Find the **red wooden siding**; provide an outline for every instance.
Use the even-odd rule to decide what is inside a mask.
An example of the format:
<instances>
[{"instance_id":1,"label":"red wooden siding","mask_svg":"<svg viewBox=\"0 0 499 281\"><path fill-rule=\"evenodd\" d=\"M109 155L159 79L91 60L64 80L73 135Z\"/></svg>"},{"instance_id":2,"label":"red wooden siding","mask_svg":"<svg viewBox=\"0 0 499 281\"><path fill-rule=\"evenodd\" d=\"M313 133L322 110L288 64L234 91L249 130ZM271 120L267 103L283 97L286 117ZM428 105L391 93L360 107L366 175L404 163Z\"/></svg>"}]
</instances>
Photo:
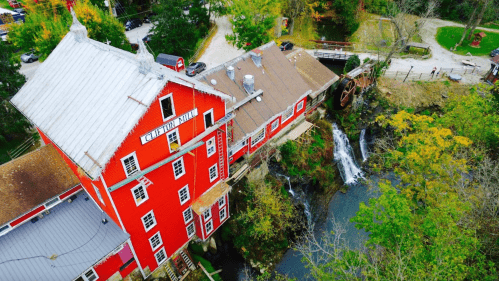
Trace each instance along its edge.
<instances>
[{"instance_id":1,"label":"red wooden siding","mask_svg":"<svg viewBox=\"0 0 499 281\"><path fill-rule=\"evenodd\" d=\"M107 280L114 274L119 271L122 278L124 278L137 268L137 263L134 261L120 271L120 269L129 259L125 260L120 256L125 256L133 258L133 255L128 244L129 243L125 243L123 249L119 252L113 255L107 257L96 265L93 268L99 277L99 280Z\"/></svg>"},{"instance_id":2,"label":"red wooden siding","mask_svg":"<svg viewBox=\"0 0 499 281\"><path fill-rule=\"evenodd\" d=\"M45 207L42 205L28 213L15 220L10 223L11 227L13 227L33 217L41 212L45 210Z\"/></svg>"}]
</instances>

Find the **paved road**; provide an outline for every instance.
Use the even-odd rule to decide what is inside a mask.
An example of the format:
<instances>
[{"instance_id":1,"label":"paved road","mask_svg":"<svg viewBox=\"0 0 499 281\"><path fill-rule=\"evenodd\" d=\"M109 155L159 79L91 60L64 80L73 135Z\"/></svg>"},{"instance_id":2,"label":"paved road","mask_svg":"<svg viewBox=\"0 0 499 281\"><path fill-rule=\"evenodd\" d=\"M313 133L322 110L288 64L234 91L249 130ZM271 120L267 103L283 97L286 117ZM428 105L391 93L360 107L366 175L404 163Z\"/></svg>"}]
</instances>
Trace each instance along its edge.
<instances>
[{"instance_id":1,"label":"paved road","mask_svg":"<svg viewBox=\"0 0 499 281\"><path fill-rule=\"evenodd\" d=\"M131 44L132 43L136 43L147 35L149 31L152 27L152 24L150 23L145 23L140 27L136 28L129 31L126 31L125 33Z\"/></svg>"},{"instance_id":2,"label":"paved road","mask_svg":"<svg viewBox=\"0 0 499 281\"><path fill-rule=\"evenodd\" d=\"M25 75L26 79L28 80L33 77L34 74L36 70L37 70L41 63L38 61L36 61L32 63L27 63L21 62L21 66L20 73Z\"/></svg>"},{"instance_id":3,"label":"paved road","mask_svg":"<svg viewBox=\"0 0 499 281\"><path fill-rule=\"evenodd\" d=\"M218 26L217 32L214 36L209 46L205 50L199 61L206 63L208 69L215 67L241 55L245 53L243 49L238 49L227 42L224 35L232 34L232 26L227 17L223 16L225 17L217 18L216 17L215 21Z\"/></svg>"}]
</instances>

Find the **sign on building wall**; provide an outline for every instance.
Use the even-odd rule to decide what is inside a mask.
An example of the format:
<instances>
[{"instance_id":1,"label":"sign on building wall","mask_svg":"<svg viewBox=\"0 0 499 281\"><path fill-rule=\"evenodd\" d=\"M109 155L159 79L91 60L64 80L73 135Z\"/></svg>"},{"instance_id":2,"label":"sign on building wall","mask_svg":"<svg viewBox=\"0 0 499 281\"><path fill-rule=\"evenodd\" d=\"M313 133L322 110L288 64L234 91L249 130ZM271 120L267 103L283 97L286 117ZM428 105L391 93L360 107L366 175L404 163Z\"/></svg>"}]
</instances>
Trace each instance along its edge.
<instances>
[{"instance_id":1,"label":"sign on building wall","mask_svg":"<svg viewBox=\"0 0 499 281\"><path fill-rule=\"evenodd\" d=\"M142 145L143 145L162 135L166 134L167 132L192 119L198 115L198 111L197 108L196 108L191 111L190 111L171 121L141 136L141 141Z\"/></svg>"}]
</instances>

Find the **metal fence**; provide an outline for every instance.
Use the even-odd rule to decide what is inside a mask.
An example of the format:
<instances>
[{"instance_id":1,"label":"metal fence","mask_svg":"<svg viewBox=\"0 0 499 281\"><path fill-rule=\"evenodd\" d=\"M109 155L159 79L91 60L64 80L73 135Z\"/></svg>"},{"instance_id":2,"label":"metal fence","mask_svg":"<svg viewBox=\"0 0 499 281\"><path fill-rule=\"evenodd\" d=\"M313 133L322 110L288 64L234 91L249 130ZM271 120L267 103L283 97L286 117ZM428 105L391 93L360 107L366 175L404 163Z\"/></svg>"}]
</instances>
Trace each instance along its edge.
<instances>
[{"instance_id":1,"label":"metal fence","mask_svg":"<svg viewBox=\"0 0 499 281\"><path fill-rule=\"evenodd\" d=\"M447 76L451 74L484 76L483 75L487 72L479 68L471 68L466 67L462 68L441 68L432 75L431 72L421 73L422 72L404 71L387 71L384 73L384 77L400 80L417 81L426 81L433 80Z\"/></svg>"},{"instance_id":2,"label":"metal fence","mask_svg":"<svg viewBox=\"0 0 499 281\"><path fill-rule=\"evenodd\" d=\"M33 137L30 137L17 147L16 148L9 151L7 151L7 153L11 159L14 159L24 154L31 146L35 145L35 141Z\"/></svg>"},{"instance_id":3,"label":"metal fence","mask_svg":"<svg viewBox=\"0 0 499 281\"><path fill-rule=\"evenodd\" d=\"M215 24L214 23L212 27L209 31L207 35L202 41L198 48L194 54L189 60L189 63L191 63L195 61L199 58L200 54L200 52L204 50L206 42L213 34L217 29L217 25Z\"/></svg>"}]
</instances>

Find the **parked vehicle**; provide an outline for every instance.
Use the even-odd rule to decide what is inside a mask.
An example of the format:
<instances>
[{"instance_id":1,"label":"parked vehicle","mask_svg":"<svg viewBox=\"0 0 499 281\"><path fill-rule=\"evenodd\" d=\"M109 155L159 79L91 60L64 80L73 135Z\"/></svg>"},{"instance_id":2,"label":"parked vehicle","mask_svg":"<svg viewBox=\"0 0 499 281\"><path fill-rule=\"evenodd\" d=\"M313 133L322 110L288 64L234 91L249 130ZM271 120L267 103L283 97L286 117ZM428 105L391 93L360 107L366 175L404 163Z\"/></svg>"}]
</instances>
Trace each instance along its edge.
<instances>
[{"instance_id":1,"label":"parked vehicle","mask_svg":"<svg viewBox=\"0 0 499 281\"><path fill-rule=\"evenodd\" d=\"M31 63L37 60L38 60L38 55L37 55L33 52L29 52L24 54L20 57L23 62L27 63Z\"/></svg>"},{"instance_id":2,"label":"parked vehicle","mask_svg":"<svg viewBox=\"0 0 499 281\"><path fill-rule=\"evenodd\" d=\"M202 62L200 62L190 63L186 70L186 75L191 77L205 70L206 68L206 64Z\"/></svg>"},{"instance_id":3,"label":"parked vehicle","mask_svg":"<svg viewBox=\"0 0 499 281\"><path fill-rule=\"evenodd\" d=\"M151 23L152 16L153 17L157 15L157 14L153 12L150 12L148 16L144 17L143 22L144 23Z\"/></svg>"},{"instance_id":4,"label":"parked vehicle","mask_svg":"<svg viewBox=\"0 0 499 281\"><path fill-rule=\"evenodd\" d=\"M499 48L498 48L494 50L490 53L491 58L492 57L496 57L495 56L499 55Z\"/></svg>"},{"instance_id":5,"label":"parked vehicle","mask_svg":"<svg viewBox=\"0 0 499 281\"><path fill-rule=\"evenodd\" d=\"M142 40L144 43L149 43L151 40L152 34L150 34L146 35L143 39L142 37Z\"/></svg>"},{"instance_id":6,"label":"parked vehicle","mask_svg":"<svg viewBox=\"0 0 499 281\"><path fill-rule=\"evenodd\" d=\"M285 41L281 43L280 47L279 47L281 51L292 50L294 45L292 45L294 44L288 41Z\"/></svg>"},{"instance_id":7,"label":"parked vehicle","mask_svg":"<svg viewBox=\"0 0 499 281\"><path fill-rule=\"evenodd\" d=\"M136 18L133 18L129 20L125 23L125 30L128 31L137 27L143 26L142 25L142 21L140 19Z\"/></svg>"},{"instance_id":8,"label":"parked vehicle","mask_svg":"<svg viewBox=\"0 0 499 281\"><path fill-rule=\"evenodd\" d=\"M26 11L22 8L15 8L13 11L22 15L25 15L26 13Z\"/></svg>"}]
</instances>

